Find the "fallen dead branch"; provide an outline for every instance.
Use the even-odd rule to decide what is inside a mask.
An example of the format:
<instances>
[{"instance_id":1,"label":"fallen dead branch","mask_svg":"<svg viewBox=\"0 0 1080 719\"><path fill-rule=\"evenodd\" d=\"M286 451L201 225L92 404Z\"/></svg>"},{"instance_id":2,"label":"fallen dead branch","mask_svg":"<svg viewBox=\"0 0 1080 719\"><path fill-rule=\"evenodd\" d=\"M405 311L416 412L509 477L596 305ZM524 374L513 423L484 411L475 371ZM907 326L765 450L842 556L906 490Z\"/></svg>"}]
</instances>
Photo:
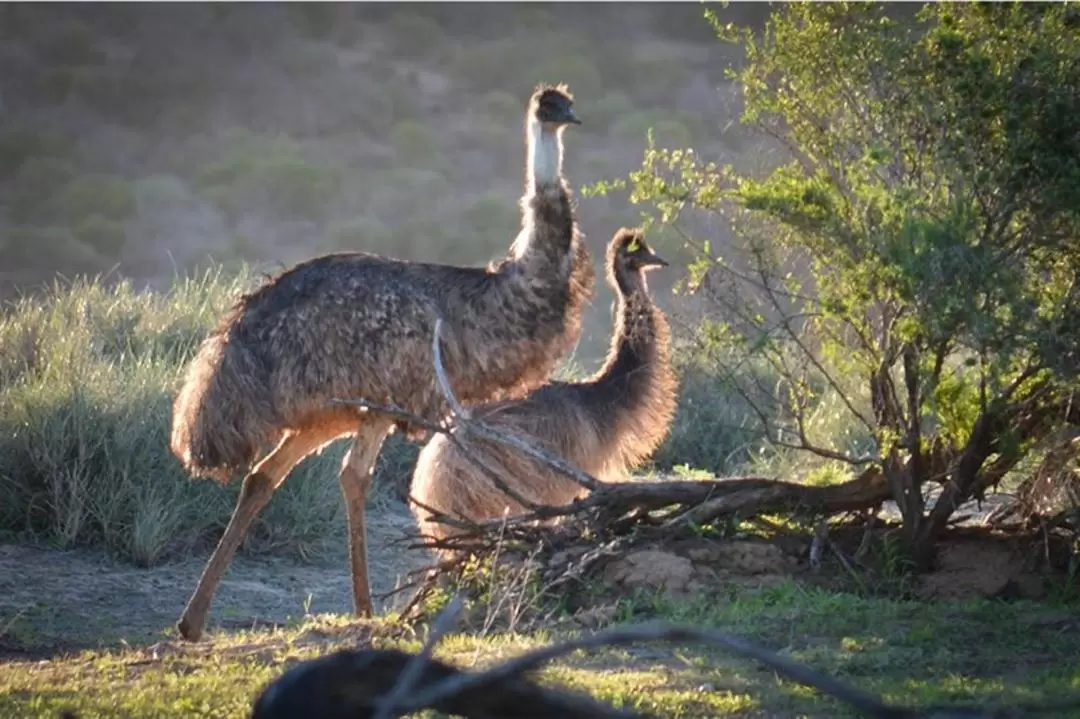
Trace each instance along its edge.
<instances>
[{"instance_id":1,"label":"fallen dead branch","mask_svg":"<svg viewBox=\"0 0 1080 719\"><path fill-rule=\"evenodd\" d=\"M758 514L782 511L805 511L824 515L873 507L889 498L888 485L882 473L874 468L866 470L857 478L839 485L813 486L763 477L741 477L724 479L613 483L604 482L573 466L560 457L527 441L492 428L470 414L458 401L451 388L441 358L442 319L436 321L433 343L435 371L441 389L451 410L449 418L438 424L391 405L382 405L362 399L335 399L338 403L360 407L399 419L432 432L444 434L480 467L497 488L531 511L505 520L472 524L472 529L482 531L499 527L581 514L591 509L602 509L603 518L609 522L631 511L650 511L672 506L680 510L670 514L663 528L687 524L706 524L722 516L736 514L744 518ZM538 506L517 495L496 472L478 462L462 439L469 434L509 446L563 474L591 492L587 497L562 506ZM459 526L463 524L460 518L445 518Z\"/></svg>"},{"instance_id":2,"label":"fallen dead branch","mask_svg":"<svg viewBox=\"0 0 1080 719\"><path fill-rule=\"evenodd\" d=\"M551 661L579 650L624 645L645 641L694 642L718 647L743 658L759 662L786 679L817 690L857 710L861 716L879 719L982 719L1057 714L1080 706L1080 699L1044 707L1020 708L940 707L918 708L898 707L746 640L717 631L657 622L618 627L531 651L482 672L462 671L432 658L430 653L454 621L460 608L457 598L436 619L423 650L416 656L397 651L345 650L290 669L262 692L254 706L252 719L290 719L303 716L319 716L327 719L396 717L427 709L471 718L500 719L567 717L585 719L646 719L649 715L614 708L585 695L540 686L526 676Z\"/></svg>"},{"instance_id":3,"label":"fallen dead branch","mask_svg":"<svg viewBox=\"0 0 1080 719\"><path fill-rule=\"evenodd\" d=\"M365 408L445 436L469 458L492 484L528 511L518 515L482 522L432 513L435 520L453 527L455 535L439 540L418 537L412 546L448 551L463 557L465 553L489 553L497 546L548 546L553 551L575 545L593 546L574 567L549 568L552 587L580 576L632 536L638 542L692 535L698 527L723 520L750 519L762 514L781 513L819 517L874 508L890 497L888 483L880 470L872 466L850 482L829 486L812 486L766 477L741 477L707 480L604 482L584 472L550 452L527 441L492 428L460 404L453 391L442 358L442 320L436 320L432 349L435 375L450 412L439 423L390 405L382 405L363 399L335 399L338 403ZM507 445L575 481L588 492L585 496L563 506L540 506L518 495L503 477L480 461L468 446L469 435ZM409 585L422 587L406 610L406 616L441 573L461 563L445 560L436 566L414 572L424 578ZM557 529L550 526L552 520L559 520Z\"/></svg>"}]
</instances>

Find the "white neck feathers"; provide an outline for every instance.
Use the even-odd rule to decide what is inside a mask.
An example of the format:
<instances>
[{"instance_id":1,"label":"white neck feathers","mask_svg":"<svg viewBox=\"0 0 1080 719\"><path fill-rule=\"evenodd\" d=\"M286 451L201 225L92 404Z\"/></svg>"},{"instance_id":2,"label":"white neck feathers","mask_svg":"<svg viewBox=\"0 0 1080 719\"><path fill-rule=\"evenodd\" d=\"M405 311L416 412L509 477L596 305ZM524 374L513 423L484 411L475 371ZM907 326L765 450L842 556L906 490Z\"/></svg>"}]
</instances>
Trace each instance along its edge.
<instances>
[{"instance_id":1,"label":"white neck feathers","mask_svg":"<svg viewBox=\"0 0 1080 719\"><path fill-rule=\"evenodd\" d=\"M530 120L528 128L528 177L532 188L558 183L561 175L562 153L562 147L560 134L558 130L552 131L544 127L543 123L534 118Z\"/></svg>"}]
</instances>

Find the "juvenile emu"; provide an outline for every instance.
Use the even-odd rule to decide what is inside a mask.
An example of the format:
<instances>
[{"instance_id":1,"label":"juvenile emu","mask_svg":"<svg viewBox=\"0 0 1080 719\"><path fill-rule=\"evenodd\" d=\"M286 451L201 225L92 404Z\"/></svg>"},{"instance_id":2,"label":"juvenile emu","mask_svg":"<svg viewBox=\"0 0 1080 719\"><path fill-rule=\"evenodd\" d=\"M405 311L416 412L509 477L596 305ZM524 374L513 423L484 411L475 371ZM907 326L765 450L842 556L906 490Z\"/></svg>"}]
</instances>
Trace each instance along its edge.
<instances>
[{"instance_id":1,"label":"juvenile emu","mask_svg":"<svg viewBox=\"0 0 1080 719\"><path fill-rule=\"evenodd\" d=\"M562 173L562 132L568 124L579 124L566 86L543 86L532 95L526 117L528 161L522 227L505 258L486 267L460 267L410 262L358 252L331 254L302 263L242 298L201 346L175 401L170 448L190 473L227 482L234 473L247 472L231 519L179 621L180 634L191 641L200 638L215 590L251 523L297 463L342 436L355 437L338 474L347 512L355 611L360 616L372 614L365 548L364 504L376 459L387 435L396 428L416 440L423 432L386 416L332 403L332 398L361 398L435 420L446 411L433 371L432 340L435 319L443 319L445 368L460 401L470 403L520 396L544 382L556 364L580 338L583 307L591 299L595 274L576 221L571 193Z\"/></svg>"},{"instance_id":2,"label":"juvenile emu","mask_svg":"<svg viewBox=\"0 0 1080 719\"><path fill-rule=\"evenodd\" d=\"M617 291L617 319L606 363L592 378L580 383L551 382L522 399L495 403L472 409L474 417L507 434L518 436L550 451L596 477L618 481L630 469L653 452L669 431L676 404L677 380L669 363L669 328L665 317L649 298L645 275L648 269L668 264L650 249L640 231L621 229L615 234L607 249L608 283ZM411 494L417 501L444 515L478 521L499 518L506 506L514 513L525 509L495 486L444 434L433 437L421 452L413 476ZM526 500L542 504L564 504L585 492L576 482L500 443L477 438L467 440L468 449ZM423 534L440 540L455 534L452 527L436 521L425 509L412 505Z\"/></svg>"}]
</instances>

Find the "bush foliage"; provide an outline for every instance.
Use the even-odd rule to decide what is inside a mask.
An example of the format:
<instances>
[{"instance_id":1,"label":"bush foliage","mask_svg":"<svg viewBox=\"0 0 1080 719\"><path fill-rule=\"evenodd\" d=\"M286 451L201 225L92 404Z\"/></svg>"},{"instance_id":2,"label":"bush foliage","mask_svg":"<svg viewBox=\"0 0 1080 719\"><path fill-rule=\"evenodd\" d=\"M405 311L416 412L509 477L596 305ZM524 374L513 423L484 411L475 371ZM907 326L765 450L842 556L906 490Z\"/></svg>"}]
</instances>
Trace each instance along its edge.
<instances>
[{"instance_id":1,"label":"bush foliage","mask_svg":"<svg viewBox=\"0 0 1080 719\"><path fill-rule=\"evenodd\" d=\"M763 35L712 21L720 39L743 45L747 63L732 75L745 92L744 122L780 143L789 158L760 176L717 165L687 148L648 148L641 169L630 176L631 200L648 204L658 222L684 226L698 255L687 280L712 306L698 335L731 385L755 411L757 428L775 445L852 467L880 466L904 515L906 545L920 566L927 566L936 540L958 505L996 485L1063 425L1080 422L1075 406L1080 340L1080 42L1074 10L1065 6L1014 4L929 4L913 16L892 17L886 6L855 3L785 5L772 15ZM687 222L700 215L721 217L735 229L735 243L722 254ZM854 430L853 444L814 432L814 417L831 400ZM932 481L944 484L944 493L934 506L925 506L921 488ZM764 362L775 378L763 383L746 369ZM600 193L621 183L600 183Z\"/></svg>"}]
</instances>

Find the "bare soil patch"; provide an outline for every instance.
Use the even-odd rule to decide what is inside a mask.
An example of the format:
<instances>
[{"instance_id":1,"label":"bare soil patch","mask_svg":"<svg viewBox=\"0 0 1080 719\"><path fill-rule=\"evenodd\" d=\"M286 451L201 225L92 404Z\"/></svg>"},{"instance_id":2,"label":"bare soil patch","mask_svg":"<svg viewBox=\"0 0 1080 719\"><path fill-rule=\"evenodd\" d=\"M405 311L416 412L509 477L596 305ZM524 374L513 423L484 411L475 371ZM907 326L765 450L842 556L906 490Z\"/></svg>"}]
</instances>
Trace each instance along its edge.
<instances>
[{"instance_id":1,"label":"bare soil patch","mask_svg":"<svg viewBox=\"0 0 1080 719\"><path fill-rule=\"evenodd\" d=\"M175 636L174 625L196 583L208 555L202 554L150 568L141 568L117 560L100 551L80 550L65 551L38 546L0 544L0 658L42 659L67 651L124 644L147 646ZM589 574L613 595L659 591L673 598L686 598L732 587L751 589L775 586L791 579L816 583L828 580L808 567L808 542L786 545L753 538L727 539L701 538L637 544L603 560ZM334 554L309 562L279 557L238 556L224 579L211 610L210 629L241 630L282 624L314 614L352 612L350 579L345 542ZM938 570L917 579L912 589L923 599L960 599L974 596L1037 599L1046 597L1046 568L1032 566L1032 547L1011 540L961 533L947 537L941 547ZM432 557L420 549L407 549L401 539L415 531L415 523L403 503L390 502L369 511L369 559L375 596L392 591L412 571L430 564ZM580 625L601 626L612 617L612 606L581 606ZM402 607L412 595L409 591L376 602L379 613ZM583 547L566 549L570 555L588 551Z\"/></svg>"},{"instance_id":2,"label":"bare soil patch","mask_svg":"<svg viewBox=\"0 0 1080 719\"><path fill-rule=\"evenodd\" d=\"M63 651L115 644L120 641L132 644L151 643L175 633L174 625L196 584L208 555L203 554L149 568L135 567L95 550L62 550L14 544L0 545L0 657L44 657ZM344 544L340 552L311 562L272 557L237 557L223 580L212 607L208 628L245 629L282 623L311 614L352 612L351 581ZM429 560L423 551L404 549L393 542L415 527L410 514L402 504L392 503L368 513L369 564L373 591L376 595L391 591L400 577ZM387 611L399 597L376 603L377 611Z\"/></svg>"}]
</instances>

